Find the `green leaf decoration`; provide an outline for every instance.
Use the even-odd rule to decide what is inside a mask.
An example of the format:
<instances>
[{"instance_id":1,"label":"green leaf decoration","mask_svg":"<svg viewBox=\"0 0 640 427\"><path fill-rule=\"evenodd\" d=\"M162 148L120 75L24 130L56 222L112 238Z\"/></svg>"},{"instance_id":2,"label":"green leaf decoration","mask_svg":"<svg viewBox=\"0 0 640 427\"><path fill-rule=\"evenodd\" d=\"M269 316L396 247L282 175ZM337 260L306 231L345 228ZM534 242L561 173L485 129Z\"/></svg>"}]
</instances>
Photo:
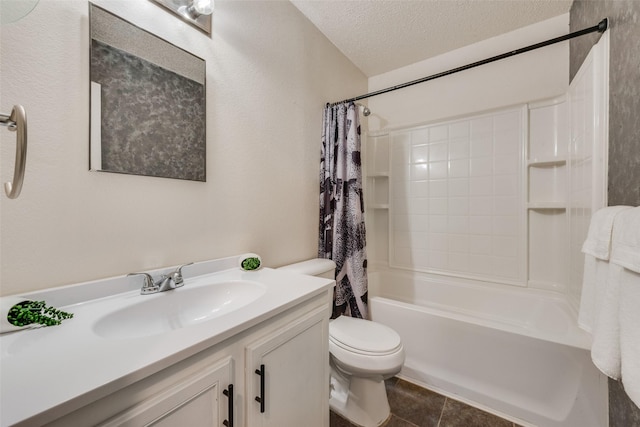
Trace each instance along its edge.
<instances>
[{"instance_id":1,"label":"green leaf decoration","mask_svg":"<svg viewBox=\"0 0 640 427\"><path fill-rule=\"evenodd\" d=\"M243 269L246 270L254 270L260 267L261 263L260 264L260 259L256 257L250 257L245 259L244 259L241 264Z\"/></svg>"},{"instance_id":2,"label":"green leaf decoration","mask_svg":"<svg viewBox=\"0 0 640 427\"><path fill-rule=\"evenodd\" d=\"M47 306L45 301L32 301L26 300L12 306L8 312L7 319L10 324L17 326L25 326L36 323L45 326L52 326L61 324L62 321L73 317L73 313L64 312L51 306Z\"/></svg>"}]
</instances>

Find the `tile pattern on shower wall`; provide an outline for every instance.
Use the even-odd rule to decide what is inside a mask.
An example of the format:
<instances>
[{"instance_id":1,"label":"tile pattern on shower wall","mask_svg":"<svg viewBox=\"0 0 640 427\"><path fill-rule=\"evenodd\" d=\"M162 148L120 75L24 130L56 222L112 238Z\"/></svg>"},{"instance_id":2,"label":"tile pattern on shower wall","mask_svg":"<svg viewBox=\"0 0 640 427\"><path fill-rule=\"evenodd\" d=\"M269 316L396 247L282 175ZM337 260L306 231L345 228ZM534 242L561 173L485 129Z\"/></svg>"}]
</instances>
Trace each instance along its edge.
<instances>
[{"instance_id":1,"label":"tile pattern on shower wall","mask_svg":"<svg viewBox=\"0 0 640 427\"><path fill-rule=\"evenodd\" d=\"M522 189L523 127L522 112L519 108L395 132L391 133L390 250L390 264L395 267L518 283L524 282L524 260L523 193Z\"/></svg>"}]
</instances>

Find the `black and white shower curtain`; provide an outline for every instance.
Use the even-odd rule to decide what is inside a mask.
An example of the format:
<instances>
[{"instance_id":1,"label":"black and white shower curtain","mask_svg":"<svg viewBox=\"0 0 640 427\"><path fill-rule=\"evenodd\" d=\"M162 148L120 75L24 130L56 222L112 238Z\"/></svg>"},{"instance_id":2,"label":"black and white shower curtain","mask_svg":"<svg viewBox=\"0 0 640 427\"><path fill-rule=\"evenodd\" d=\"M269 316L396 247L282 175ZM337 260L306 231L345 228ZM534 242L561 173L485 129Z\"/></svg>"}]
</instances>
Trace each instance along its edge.
<instances>
[{"instance_id":1,"label":"black and white shower curtain","mask_svg":"<svg viewBox=\"0 0 640 427\"><path fill-rule=\"evenodd\" d=\"M364 215L364 200L362 187L360 126L357 106L353 103L331 106L327 105L324 111L321 160L320 185L319 257L332 259L336 264L336 285L333 316L346 315L361 318L367 318L368 292L366 246Z\"/></svg>"}]
</instances>

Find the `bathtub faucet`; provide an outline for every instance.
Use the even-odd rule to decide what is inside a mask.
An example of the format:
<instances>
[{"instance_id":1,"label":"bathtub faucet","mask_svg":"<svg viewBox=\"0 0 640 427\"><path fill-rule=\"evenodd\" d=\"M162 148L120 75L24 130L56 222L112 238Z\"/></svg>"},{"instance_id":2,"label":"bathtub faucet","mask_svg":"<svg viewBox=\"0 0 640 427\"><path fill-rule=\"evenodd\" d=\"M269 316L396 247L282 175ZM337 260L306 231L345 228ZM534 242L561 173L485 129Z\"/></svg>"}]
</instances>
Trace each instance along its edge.
<instances>
[{"instance_id":1,"label":"bathtub faucet","mask_svg":"<svg viewBox=\"0 0 640 427\"><path fill-rule=\"evenodd\" d=\"M163 274L156 282L150 274L146 273L129 273L128 276L139 275L143 275L143 285L141 289L141 295L153 294L159 292L163 292L180 287L184 286L184 279L182 273L182 268L189 265L193 264L193 262L185 264L178 267L172 272L168 274Z\"/></svg>"}]
</instances>

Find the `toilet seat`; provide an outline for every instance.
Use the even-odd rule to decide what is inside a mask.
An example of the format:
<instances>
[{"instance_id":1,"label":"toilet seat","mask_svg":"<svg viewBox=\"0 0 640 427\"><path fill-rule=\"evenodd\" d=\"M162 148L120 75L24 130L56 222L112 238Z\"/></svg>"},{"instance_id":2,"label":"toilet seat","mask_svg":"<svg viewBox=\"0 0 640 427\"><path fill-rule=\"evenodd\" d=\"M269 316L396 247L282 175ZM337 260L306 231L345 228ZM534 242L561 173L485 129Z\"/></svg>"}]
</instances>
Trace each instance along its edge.
<instances>
[{"instance_id":1,"label":"toilet seat","mask_svg":"<svg viewBox=\"0 0 640 427\"><path fill-rule=\"evenodd\" d=\"M329 345L330 355L339 369L349 374L355 374L369 377L376 376L388 377L396 374L400 371L405 359L405 353L399 335L394 331L384 325L370 321L342 316L330 322Z\"/></svg>"},{"instance_id":2,"label":"toilet seat","mask_svg":"<svg viewBox=\"0 0 640 427\"><path fill-rule=\"evenodd\" d=\"M330 322L329 329L329 333L330 341L345 350L364 355L377 356L387 355L395 353L402 347L400 336L392 329L384 325L372 321L344 316L340 316Z\"/></svg>"}]
</instances>

